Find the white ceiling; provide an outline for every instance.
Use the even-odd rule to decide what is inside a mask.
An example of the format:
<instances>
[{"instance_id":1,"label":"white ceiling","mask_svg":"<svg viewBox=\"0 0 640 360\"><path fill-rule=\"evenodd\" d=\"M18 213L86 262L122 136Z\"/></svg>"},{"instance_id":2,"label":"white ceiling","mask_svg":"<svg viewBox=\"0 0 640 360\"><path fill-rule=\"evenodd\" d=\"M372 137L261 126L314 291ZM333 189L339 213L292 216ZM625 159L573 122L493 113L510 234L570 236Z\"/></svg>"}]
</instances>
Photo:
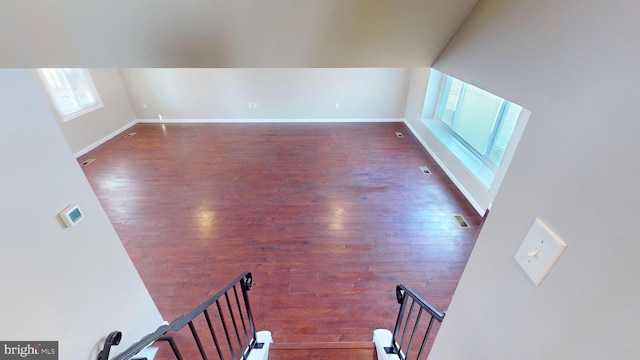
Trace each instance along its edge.
<instances>
[{"instance_id":1,"label":"white ceiling","mask_svg":"<svg viewBox=\"0 0 640 360\"><path fill-rule=\"evenodd\" d=\"M5 67L399 67L430 66L468 15L478 0L165 0L41 0L37 1L5 0L0 3L0 66Z\"/></svg>"}]
</instances>

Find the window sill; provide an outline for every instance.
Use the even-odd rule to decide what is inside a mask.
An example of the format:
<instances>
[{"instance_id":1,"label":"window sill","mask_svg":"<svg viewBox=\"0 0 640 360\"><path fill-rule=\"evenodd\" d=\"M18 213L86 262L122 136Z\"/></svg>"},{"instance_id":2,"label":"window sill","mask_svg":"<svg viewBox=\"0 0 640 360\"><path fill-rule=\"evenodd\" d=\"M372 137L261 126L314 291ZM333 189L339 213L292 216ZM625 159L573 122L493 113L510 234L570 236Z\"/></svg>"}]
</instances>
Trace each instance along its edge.
<instances>
[{"instance_id":1,"label":"window sill","mask_svg":"<svg viewBox=\"0 0 640 360\"><path fill-rule=\"evenodd\" d=\"M57 110L60 115L63 122L67 122L74 119L81 117L90 113L101 109L104 107L102 103L103 102L98 102L98 103L89 107L80 110L76 112L71 113L67 115L63 115L61 110Z\"/></svg>"},{"instance_id":2,"label":"window sill","mask_svg":"<svg viewBox=\"0 0 640 360\"><path fill-rule=\"evenodd\" d=\"M483 162L468 149L458 141L440 121L433 119L423 119L424 123L434 136L464 165L479 181L485 188L489 189L495 176L495 171Z\"/></svg>"}]
</instances>

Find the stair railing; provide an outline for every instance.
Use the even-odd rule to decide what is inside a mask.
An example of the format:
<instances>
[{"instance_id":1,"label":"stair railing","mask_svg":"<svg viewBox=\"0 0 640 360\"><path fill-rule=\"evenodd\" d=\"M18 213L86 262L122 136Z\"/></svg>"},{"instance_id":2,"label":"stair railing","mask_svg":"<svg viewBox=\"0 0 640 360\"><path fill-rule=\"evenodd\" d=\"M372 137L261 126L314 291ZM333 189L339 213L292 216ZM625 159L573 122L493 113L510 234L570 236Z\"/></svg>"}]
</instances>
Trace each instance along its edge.
<instances>
[{"instance_id":1,"label":"stair railing","mask_svg":"<svg viewBox=\"0 0 640 360\"><path fill-rule=\"evenodd\" d=\"M177 318L169 324L160 326L156 331L142 338L111 360L127 360L132 359L142 350L153 343L159 341L165 341L169 343L176 359L183 360L182 355L171 333L176 332L188 326L199 353L204 360L208 359L207 354L216 356L220 359L247 359L253 349L263 349L264 343L258 342L252 313L247 292L252 288L252 276L250 272L244 272L214 295L190 312ZM115 331L108 335L103 349L98 355L98 360L108 360L111 346L119 344L122 335L119 331ZM212 339L205 344L202 333L208 333ZM204 317L206 326L202 325ZM200 326L195 323L198 318ZM213 344L213 348L209 345Z\"/></svg>"},{"instance_id":2,"label":"stair railing","mask_svg":"<svg viewBox=\"0 0 640 360\"><path fill-rule=\"evenodd\" d=\"M395 359L404 360L413 359L417 360L425 358L428 352L427 347L429 336L433 328L435 321L442 323L445 316L446 312L440 312L410 289L401 284L396 287L396 297L400 307L396 323L392 334L388 331L383 329L374 331L374 340L378 348L378 340L390 345L378 350L379 359Z\"/></svg>"}]
</instances>

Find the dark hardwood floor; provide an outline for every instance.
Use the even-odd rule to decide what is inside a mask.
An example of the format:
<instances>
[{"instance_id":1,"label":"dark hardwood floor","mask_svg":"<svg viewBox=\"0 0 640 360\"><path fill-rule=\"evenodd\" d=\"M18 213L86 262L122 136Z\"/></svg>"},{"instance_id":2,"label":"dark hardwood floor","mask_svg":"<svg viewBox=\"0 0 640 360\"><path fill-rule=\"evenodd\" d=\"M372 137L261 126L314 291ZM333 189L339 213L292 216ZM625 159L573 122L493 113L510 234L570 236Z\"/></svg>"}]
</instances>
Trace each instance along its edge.
<instances>
[{"instance_id":1,"label":"dark hardwood floor","mask_svg":"<svg viewBox=\"0 0 640 360\"><path fill-rule=\"evenodd\" d=\"M394 293L396 283L405 283L442 311L447 308L474 243L481 218L402 123L300 124L274 124L138 124L124 133L137 132L131 139L120 135L78 160L97 159L84 170L157 306L167 321L189 311L244 270L253 271L255 286L250 293L257 329L272 331L275 342L370 342L374 328L392 328L398 309ZM460 228L453 215L463 215L471 228ZM426 176L418 169L424 164L433 172ZM403 138L395 137L396 130L405 133Z\"/></svg>"}]
</instances>

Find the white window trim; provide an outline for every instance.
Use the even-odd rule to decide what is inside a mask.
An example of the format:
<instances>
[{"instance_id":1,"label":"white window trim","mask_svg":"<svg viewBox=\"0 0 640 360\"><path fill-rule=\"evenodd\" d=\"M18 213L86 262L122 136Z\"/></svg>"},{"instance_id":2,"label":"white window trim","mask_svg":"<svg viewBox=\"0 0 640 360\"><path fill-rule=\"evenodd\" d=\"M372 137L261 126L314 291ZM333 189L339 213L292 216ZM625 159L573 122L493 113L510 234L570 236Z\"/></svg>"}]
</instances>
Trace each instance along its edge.
<instances>
[{"instance_id":1,"label":"white window trim","mask_svg":"<svg viewBox=\"0 0 640 360\"><path fill-rule=\"evenodd\" d=\"M96 102L95 104L85 107L75 112L65 115L55 98L55 91L51 87L50 83L46 80L46 76L42 68L37 70L45 87L62 121L67 122L100 109L104 107L100 96L95 85L89 70L85 68L86 69L79 69L83 74L91 92L92 92Z\"/></svg>"}]
</instances>

